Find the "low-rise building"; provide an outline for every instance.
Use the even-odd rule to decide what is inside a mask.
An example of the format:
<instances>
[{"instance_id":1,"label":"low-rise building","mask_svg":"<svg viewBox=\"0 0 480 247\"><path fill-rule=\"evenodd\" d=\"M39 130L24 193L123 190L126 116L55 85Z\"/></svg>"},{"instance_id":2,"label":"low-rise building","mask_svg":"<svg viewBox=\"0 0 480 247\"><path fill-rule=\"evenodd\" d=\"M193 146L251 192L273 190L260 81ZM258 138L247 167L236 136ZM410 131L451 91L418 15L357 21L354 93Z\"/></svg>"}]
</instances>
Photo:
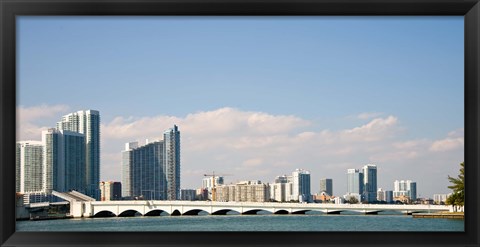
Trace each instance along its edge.
<instances>
[{"instance_id":1,"label":"low-rise building","mask_svg":"<svg viewBox=\"0 0 480 247\"><path fill-rule=\"evenodd\" d=\"M270 200L270 188L269 184L265 184L257 180L251 181L243 181L236 184L223 185L216 187L216 201L222 201L251 202L266 202Z\"/></svg>"}]
</instances>

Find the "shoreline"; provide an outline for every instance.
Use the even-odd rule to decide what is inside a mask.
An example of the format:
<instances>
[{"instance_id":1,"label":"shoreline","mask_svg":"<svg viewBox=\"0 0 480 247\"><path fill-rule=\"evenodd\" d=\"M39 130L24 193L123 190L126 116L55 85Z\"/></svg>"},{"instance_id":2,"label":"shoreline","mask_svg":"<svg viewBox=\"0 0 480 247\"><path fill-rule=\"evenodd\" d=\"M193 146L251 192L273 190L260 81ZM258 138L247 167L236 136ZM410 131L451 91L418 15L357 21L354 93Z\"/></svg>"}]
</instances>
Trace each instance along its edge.
<instances>
[{"instance_id":1,"label":"shoreline","mask_svg":"<svg viewBox=\"0 0 480 247\"><path fill-rule=\"evenodd\" d=\"M453 219L464 219L464 212L446 212L444 213L418 213L412 214L412 217L415 218L434 218Z\"/></svg>"}]
</instances>

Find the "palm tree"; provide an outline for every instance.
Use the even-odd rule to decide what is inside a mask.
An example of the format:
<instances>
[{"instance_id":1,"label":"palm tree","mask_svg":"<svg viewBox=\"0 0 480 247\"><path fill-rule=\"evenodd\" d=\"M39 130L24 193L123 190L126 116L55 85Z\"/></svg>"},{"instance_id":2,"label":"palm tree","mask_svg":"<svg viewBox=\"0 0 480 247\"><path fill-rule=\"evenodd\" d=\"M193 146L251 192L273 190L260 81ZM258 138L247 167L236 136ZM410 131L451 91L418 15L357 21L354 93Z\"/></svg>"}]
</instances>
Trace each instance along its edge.
<instances>
[{"instance_id":1,"label":"palm tree","mask_svg":"<svg viewBox=\"0 0 480 247\"><path fill-rule=\"evenodd\" d=\"M446 203L450 205L457 206L463 206L464 204L465 195L464 178L464 173L465 175L464 168L464 162L460 163L461 168L460 169L460 173L457 178L453 178L455 177L448 176L449 181L453 184L452 185L447 187L453 190L453 194L447 198L447 199Z\"/></svg>"}]
</instances>

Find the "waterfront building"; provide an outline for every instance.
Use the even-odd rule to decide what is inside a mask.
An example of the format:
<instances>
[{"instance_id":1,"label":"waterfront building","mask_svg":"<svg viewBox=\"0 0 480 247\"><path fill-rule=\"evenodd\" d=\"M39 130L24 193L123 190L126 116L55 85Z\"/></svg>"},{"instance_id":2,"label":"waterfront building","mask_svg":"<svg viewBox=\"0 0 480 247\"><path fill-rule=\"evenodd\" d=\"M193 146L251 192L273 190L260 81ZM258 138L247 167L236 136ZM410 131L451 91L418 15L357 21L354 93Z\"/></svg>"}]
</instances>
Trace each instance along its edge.
<instances>
[{"instance_id":1,"label":"waterfront building","mask_svg":"<svg viewBox=\"0 0 480 247\"><path fill-rule=\"evenodd\" d=\"M122 199L121 188L121 184L120 182L110 181L105 181L107 182L101 181L103 182L100 182L99 186L101 193L101 201L111 201L120 200Z\"/></svg>"},{"instance_id":2,"label":"waterfront building","mask_svg":"<svg viewBox=\"0 0 480 247\"><path fill-rule=\"evenodd\" d=\"M180 132L175 124L174 127L164 132L164 140L151 142L147 140L145 145L139 146L138 142L132 142L126 143L124 152L122 150L122 195L126 198L141 198L149 200L180 200Z\"/></svg>"},{"instance_id":3,"label":"waterfront building","mask_svg":"<svg viewBox=\"0 0 480 247\"><path fill-rule=\"evenodd\" d=\"M367 164L361 169L363 170L364 190L363 192L364 200L365 201L370 203L375 201L377 197L377 166L372 164Z\"/></svg>"},{"instance_id":4,"label":"waterfront building","mask_svg":"<svg viewBox=\"0 0 480 247\"><path fill-rule=\"evenodd\" d=\"M391 203L393 203L393 191L389 190L385 191L385 201L390 204Z\"/></svg>"},{"instance_id":5,"label":"waterfront building","mask_svg":"<svg viewBox=\"0 0 480 247\"><path fill-rule=\"evenodd\" d=\"M16 143L16 192L27 193L44 192L44 180L43 173L44 175L43 158L43 146L41 142L37 141L21 141Z\"/></svg>"},{"instance_id":6,"label":"waterfront building","mask_svg":"<svg viewBox=\"0 0 480 247\"><path fill-rule=\"evenodd\" d=\"M122 195L127 198L134 199L142 198L148 200L166 200L166 185L163 161L164 163L164 145L163 141L155 141L139 147L138 142L125 143L125 149L122 153Z\"/></svg>"},{"instance_id":7,"label":"waterfront building","mask_svg":"<svg viewBox=\"0 0 480 247\"><path fill-rule=\"evenodd\" d=\"M166 181L166 192L167 200L176 200L180 199L180 132L175 124L174 127L169 129L164 132L164 169Z\"/></svg>"},{"instance_id":8,"label":"waterfront building","mask_svg":"<svg viewBox=\"0 0 480 247\"><path fill-rule=\"evenodd\" d=\"M364 184L364 178L363 174L360 170L356 169L348 169L347 172L347 194L362 194L364 190L363 188Z\"/></svg>"},{"instance_id":9,"label":"waterfront building","mask_svg":"<svg viewBox=\"0 0 480 247\"><path fill-rule=\"evenodd\" d=\"M192 189L181 189L180 192L180 199L183 200L192 201L196 200L196 190Z\"/></svg>"},{"instance_id":10,"label":"waterfront building","mask_svg":"<svg viewBox=\"0 0 480 247\"><path fill-rule=\"evenodd\" d=\"M449 194L434 194L433 197L434 204L445 204L446 201L451 194L451 193Z\"/></svg>"},{"instance_id":11,"label":"waterfront building","mask_svg":"<svg viewBox=\"0 0 480 247\"><path fill-rule=\"evenodd\" d=\"M333 184L332 179L326 178L322 178L324 179L320 179L320 194L321 192L325 192L329 195L332 196L333 194Z\"/></svg>"},{"instance_id":12,"label":"waterfront building","mask_svg":"<svg viewBox=\"0 0 480 247\"><path fill-rule=\"evenodd\" d=\"M252 180L250 181L243 181L235 184L223 185L216 187L216 200L225 202L229 201L242 202L265 202L269 201L270 197L270 185L262 183L258 180Z\"/></svg>"},{"instance_id":13,"label":"waterfront building","mask_svg":"<svg viewBox=\"0 0 480 247\"><path fill-rule=\"evenodd\" d=\"M411 201L415 201L417 198L417 191L416 182L414 182L410 180L395 180L394 182L394 186L393 197L396 198L402 196L408 197Z\"/></svg>"},{"instance_id":14,"label":"waterfront building","mask_svg":"<svg viewBox=\"0 0 480 247\"><path fill-rule=\"evenodd\" d=\"M60 192L65 192L71 190L75 190L82 193L85 193L87 189L86 182L86 174L85 135L80 133L66 130L57 130L52 128L42 132L42 142L44 146L44 157L43 164L45 171L44 176L45 192L50 193L54 190Z\"/></svg>"},{"instance_id":15,"label":"waterfront building","mask_svg":"<svg viewBox=\"0 0 480 247\"><path fill-rule=\"evenodd\" d=\"M327 192L323 191L322 192L313 196L313 200L316 202L321 202L323 203L330 202L334 197L328 194Z\"/></svg>"},{"instance_id":16,"label":"waterfront building","mask_svg":"<svg viewBox=\"0 0 480 247\"><path fill-rule=\"evenodd\" d=\"M85 179L85 194L96 199L100 199L100 192L98 186L100 179L100 116L99 111L93 110L82 110L65 115L57 124L56 128L61 131L65 130L80 133L85 135L85 165L84 169Z\"/></svg>"},{"instance_id":17,"label":"waterfront building","mask_svg":"<svg viewBox=\"0 0 480 247\"><path fill-rule=\"evenodd\" d=\"M277 176L274 181L274 182L270 184L270 199L274 201L281 202L289 201L292 200L292 176L283 175L281 176Z\"/></svg>"},{"instance_id":18,"label":"waterfront building","mask_svg":"<svg viewBox=\"0 0 480 247\"><path fill-rule=\"evenodd\" d=\"M273 183L271 184L270 185L270 196L273 201L280 202L285 202L286 200L286 188L287 183Z\"/></svg>"},{"instance_id":19,"label":"waterfront building","mask_svg":"<svg viewBox=\"0 0 480 247\"><path fill-rule=\"evenodd\" d=\"M305 170L300 169L296 169L292 174L292 198L293 200L297 200L300 202L304 202L304 201L308 202L311 201L311 189L310 176L310 172Z\"/></svg>"}]
</instances>

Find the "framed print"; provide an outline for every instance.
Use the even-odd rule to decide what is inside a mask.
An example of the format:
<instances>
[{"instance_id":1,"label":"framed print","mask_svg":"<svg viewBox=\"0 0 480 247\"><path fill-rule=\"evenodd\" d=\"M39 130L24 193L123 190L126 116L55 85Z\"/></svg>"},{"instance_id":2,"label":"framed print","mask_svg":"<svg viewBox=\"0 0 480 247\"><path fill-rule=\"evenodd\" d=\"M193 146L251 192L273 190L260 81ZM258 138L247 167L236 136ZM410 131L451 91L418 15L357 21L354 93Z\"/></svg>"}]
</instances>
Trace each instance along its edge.
<instances>
[{"instance_id":1,"label":"framed print","mask_svg":"<svg viewBox=\"0 0 480 247\"><path fill-rule=\"evenodd\" d=\"M350 246L379 244L390 246L442 245L449 246L478 246L478 204L479 107L479 63L480 6L478 1L435 0L405 1L196 1L43 1L20 1L2 0L1 133L1 246L117 246L204 246L208 245L259 246Z\"/></svg>"}]
</instances>

